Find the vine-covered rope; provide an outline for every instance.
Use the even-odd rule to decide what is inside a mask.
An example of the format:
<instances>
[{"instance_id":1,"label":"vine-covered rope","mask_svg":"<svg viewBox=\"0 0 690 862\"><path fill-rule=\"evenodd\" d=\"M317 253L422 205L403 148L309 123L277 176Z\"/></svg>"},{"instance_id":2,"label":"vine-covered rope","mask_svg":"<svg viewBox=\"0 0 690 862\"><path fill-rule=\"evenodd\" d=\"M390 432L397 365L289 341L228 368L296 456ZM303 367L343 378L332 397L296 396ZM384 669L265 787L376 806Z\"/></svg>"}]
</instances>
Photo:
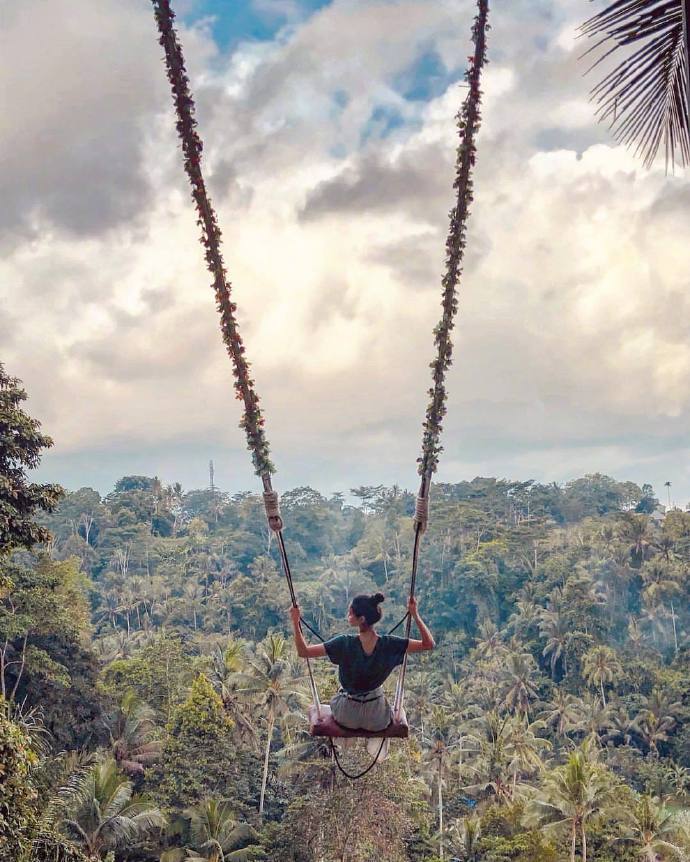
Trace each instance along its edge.
<instances>
[{"instance_id":1,"label":"vine-covered rope","mask_svg":"<svg viewBox=\"0 0 690 862\"><path fill-rule=\"evenodd\" d=\"M267 516L270 528L277 533L280 557L293 606L298 606L284 541L276 494L271 487L271 475L275 469L269 457L270 450L264 431L264 422L253 380L250 375L244 347L235 315L236 305L231 299L231 284L227 277L221 249L222 238L216 215L207 192L202 170L202 158L203 144L196 130L195 105L191 94L182 51L174 26L175 16L168 0L152 0L156 20L160 36L159 41L165 52L166 68L177 116L176 126L184 154L184 167L192 188L192 195L197 211L202 243L208 268L212 275L217 307L220 314L222 336L233 365L236 397L244 403L244 411L240 426L244 429L256 472L262 479ZM314 703L320 709L319 698L310 662L306 660Z\"/></svg>"},{"instance_id":2,"label":"vine-covered rope","mask_svg":"<svg viewBox=\"0 0 690 862\"><path fill-rule=\"evenodd\" d=\"M192 187L192 195L198 215L202 243L208 268L212 275L217 307L220 314L222 336L233 365L236 397L244 402L244 412L240 425L244 429L256 473L263 478L276 471L269 457L270 449L264 433L264 422L253 380L250 375L250 366L245 357L245 350L236 319L236 305L231 299L231 284L228 280L221 249L222 237L217 218L206 189L201 167L203 144L196 130L195 106L191 94L182 51L174 26L175 16L168 0L152 0L156 20L160 34L159 43L164 48L168 80L171 86L177 117L176 125L184 156L184 167Z\"/></svg>"},{"instance_id":3,"label":"vine-covered rope","mask_svg":"<svg viewBox=\"0 0 690 862\"><path fill-rule=\"evenodd\" d=\"M423 428L422 453L418 461L421 478L415 513L415 529L410 590L409 596L413 598L415 593L421 537L428 524L428 501L431 479L437 468L442 447L440 441L443 419L446 413L445 375L452 362L452 343L451 336L458 308L457 296L466 240L466 227L473 196L472 170L476 156L476 135L480 126L481 74L486 62L486 35L489 28L488 21L489 0L477 0L477 11L472 30L474 49L465 77L469 89L456 119L460 140L456 154L456 174L453 187L457 192L457 201L449 216L450 224L446 247L446 270L443 278L442 316L433 333L438 352L430 366L432 370L432 385L429 391L430 399ZM394 705L394 715L398 718L402 707L407 661L406 652L400 671ZM406 637L410 637L412 620L409 616L406 625Z\"/></svg>"},{"instance_id":4,"label":"vine-covered rope","mask_svg":"<svg viewBox=\"0 0 690 862\"><path fill-rule=\"evenodd\" d=\"M471 172L475 162L476 150L475 137L480 125L481 73L486 61L486 38L489 0L478 0L478 9L472 29L474 52L465 75L469 90L456 118L460 139L456 157L456 174L453 187L457 190L457 203L450 213L450 227L446 245L446 271L442 281L442 317L433 334L438 354L431 364L433 385L429 390L430 401L426 412L421 456L418 460L420 475L430 478L437 469L439 455L442 450L440 439L443 418L446 413L445 373L452 363L452 348L451 333L454 327L454 319L458 308L457 291L466 241L466 226L470 206L473 200L473 186Z\"/></svg>"}]
</instances>

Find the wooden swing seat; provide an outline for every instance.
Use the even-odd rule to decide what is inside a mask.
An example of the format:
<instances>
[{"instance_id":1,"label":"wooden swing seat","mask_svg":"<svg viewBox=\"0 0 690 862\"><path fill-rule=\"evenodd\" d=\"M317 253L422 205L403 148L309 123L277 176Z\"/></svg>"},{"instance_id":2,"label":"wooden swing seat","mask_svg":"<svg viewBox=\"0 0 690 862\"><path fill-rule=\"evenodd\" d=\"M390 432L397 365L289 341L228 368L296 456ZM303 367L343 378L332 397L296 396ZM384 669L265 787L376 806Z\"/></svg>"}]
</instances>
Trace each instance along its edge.
<instances>
[{"instance_id":1,"label":"wooden swing seat","mask_svg":"<svg viewBox=\"0 0 690 862\"><path fill-rule=\"evenodd\" d=\"M401 710L399 721L394 719L388 727L381 731L353 730L347 729L338 724L333 717L330 706L322 704L318 712L316 706L312 704L308 711L308 715L311 735L315 737L346 738L409 738L409 729L404 709Z\"/></svg>"}]
</instances>

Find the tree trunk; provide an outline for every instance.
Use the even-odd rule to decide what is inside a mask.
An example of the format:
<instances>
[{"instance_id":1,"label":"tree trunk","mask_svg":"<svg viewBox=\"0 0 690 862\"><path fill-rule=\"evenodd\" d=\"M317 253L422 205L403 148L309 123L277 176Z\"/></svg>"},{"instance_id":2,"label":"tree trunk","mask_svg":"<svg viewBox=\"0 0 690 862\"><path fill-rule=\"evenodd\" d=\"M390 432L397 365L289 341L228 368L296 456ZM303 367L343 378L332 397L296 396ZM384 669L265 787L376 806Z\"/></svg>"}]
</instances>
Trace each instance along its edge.
<instances>
[{"instance_id":1,"label":"tree trunk","mask_svg":"<svg viewBox=\"0 0 690 862\"><path fill-rule=\"evenodd\" d=\"M604 678L600 679L600 689L602 698L603 706L605 707L607 706L605 696L603 684L603 679Z\"/></svg>"},{"instance_id":2,"label":"tree trunk","mask_svg":"<svg viewBox=\"0 0 690 862\"><path fill-rule=\"evenodd\" d=\"M582 854L582 862L587 862L587 840L586 835L585 824L583 820L581 827L581 832Z\"/></svg>"},{"instance_id":3,"label":"tree trunk","mask_svg":"<svg viewBox=\"0 0 690 862\"><path fill-rule=\"evenodd\" d=\"M270 750L275 720L272 714L269 717L267 742L265 752L260 798L259 811L259 819L261 820L263 816L264 803L265 799L265 794L267 783L269 762Z\"/></svg>"},{"instance_id":4,"label":"tree trunk","mask_svg":"<svg viewBox=\"0 0 690 862\"><path fill-rule=\"evenodd\" d=\"M438 783L438 804L439 826L439 859L443 862L444 858L443 821L443 804L442 781L442 758L439 758Z\"/></svg>"},{"instance_id":5,"label":"tree trunk","mask_svg":"<svg viewBox=\"0 0 690 862\"><path fill-rule=\"evenodd\" d=\"M570 862L575 862L576 846L577 828L577 824L574 820L573 822L571 833Z\"/></svg>"},{"instance_id":6,"label":"tree trunk","mask_svg":"<svg viewBox=\"0 0 690 862\"><path fill-rule=\"evenodd\" d=\"M675 652L677 656L678 653L678 643L676 622L676 618L673 601L671 601L671 615L673 628L674 640ZM690 2L690 0L687 1Z\"/></svg>"},{"instance_id":7,"label":"tree trunk","mask_svg":"<svg viewBox=\"0 0 690 862\"><path fill-rule=\"evenodd\" d=\"M0 652L0 692L3 700L6 700L6 675L5 670L6 666L5 662L8 645L8 640L6 640L4 646Z\"/></svg>"},{"instance_id":8,"label":"tree trunk","mask_svg":"<svg viewBox=\"0 0 690 862\"><path fill-rule=\"evenodd\" d=\"M21 656L20 667L10 696L10 700L14 700L22 677L25 666L28 635L28 631L24 634Z\"/></svg>"}]
</instances>

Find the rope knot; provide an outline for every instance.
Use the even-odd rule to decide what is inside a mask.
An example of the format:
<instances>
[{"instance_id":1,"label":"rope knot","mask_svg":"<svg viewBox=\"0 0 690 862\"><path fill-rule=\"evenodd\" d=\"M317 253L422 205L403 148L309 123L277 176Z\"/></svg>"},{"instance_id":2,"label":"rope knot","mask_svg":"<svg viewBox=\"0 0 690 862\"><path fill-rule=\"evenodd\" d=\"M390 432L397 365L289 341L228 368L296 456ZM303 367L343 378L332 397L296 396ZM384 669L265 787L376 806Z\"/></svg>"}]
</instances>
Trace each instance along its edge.
<instances>
[{"instance_id":1,"label":"rope knot","mask_svg":"<svg viewBox=\"0 0 690 862\"><path fill-rule=\"evenodd\" d=\"M416 501L414 520L415 525L419 528L420 532L425 532L428 526L429 514L429 497L418 495Z\"/></svg>"},{"instance_id":2,"label":"rope knot","mask_svg":"<svg viewBox=\"0 0 690 862\"><path fill-rule=\"evenodd\" d=\"M270 529L276 532L280 532L283 528L283 524L279 506L279 496L276 491L272 490L263 492L263 496L266 515Z\"/></svg>"}]
</instances>

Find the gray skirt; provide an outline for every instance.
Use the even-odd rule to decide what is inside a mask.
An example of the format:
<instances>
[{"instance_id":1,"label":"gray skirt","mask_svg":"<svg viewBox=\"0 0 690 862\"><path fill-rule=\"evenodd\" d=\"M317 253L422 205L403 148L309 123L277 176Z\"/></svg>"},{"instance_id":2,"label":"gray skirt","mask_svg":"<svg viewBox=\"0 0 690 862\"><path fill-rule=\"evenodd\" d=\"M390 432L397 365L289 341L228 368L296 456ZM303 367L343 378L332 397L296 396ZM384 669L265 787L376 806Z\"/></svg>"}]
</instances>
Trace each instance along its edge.
<instances>
[{"instance_id":1,"label":"gray skirt","mask_svg":"<svg viewBox=\"0 0 690 862\"><path fill-rule=\"evenodd\" d=\"M373 691L358 695L350 695L342 690L331 700L330 704L333 717L338 724L345 728L353 730L381 731L387 728L392 720L392 710L384 694L383 689L379 687Z\"/></svg>"}]
</instances>

